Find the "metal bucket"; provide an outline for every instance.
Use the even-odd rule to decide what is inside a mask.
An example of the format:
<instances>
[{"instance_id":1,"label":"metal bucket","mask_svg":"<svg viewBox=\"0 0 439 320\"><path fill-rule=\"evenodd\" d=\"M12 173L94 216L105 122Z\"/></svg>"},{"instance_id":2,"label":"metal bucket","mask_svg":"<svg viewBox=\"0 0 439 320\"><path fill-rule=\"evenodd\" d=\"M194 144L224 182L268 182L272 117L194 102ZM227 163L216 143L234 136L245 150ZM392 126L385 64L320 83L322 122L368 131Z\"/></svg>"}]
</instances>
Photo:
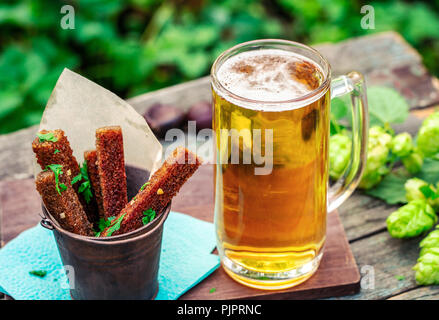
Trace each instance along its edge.
<instances>
[{"instance_id":1,"label":"metal bucket","mask_svg":"<svg viewBox=\"0 0 439 320\"><path fill-rule=\"evenodd\" d=\"M82 236L64 230L50 214L43 205L43 212L44 216L41 222L42 226L53 231L57 246L64 266L68 273L71 297L78 300L123 299L153 299L158 291L158 273L164 222L167 218L171 207L170 203L157 217L154 221L143 227L128 233L106 238L99 238ZM126 167L127 175L128 192L130 196L130 185L136 193L140 184L135 180L146 181L144 174L139 175L135 174L135 178L129 175L130 168ZM141 170L148 177L147 172Z\"/></svg>"}]
</instances>

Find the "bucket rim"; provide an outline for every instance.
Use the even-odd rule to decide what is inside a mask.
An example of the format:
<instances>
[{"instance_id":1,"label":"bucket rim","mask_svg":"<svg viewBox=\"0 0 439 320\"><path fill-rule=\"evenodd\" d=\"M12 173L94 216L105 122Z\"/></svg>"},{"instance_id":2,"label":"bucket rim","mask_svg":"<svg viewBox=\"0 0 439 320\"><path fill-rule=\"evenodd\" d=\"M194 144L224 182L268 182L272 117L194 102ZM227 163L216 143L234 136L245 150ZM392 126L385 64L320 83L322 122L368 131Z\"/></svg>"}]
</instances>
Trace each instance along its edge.
<instances>
[{"instance_id":1,"label":"bucket rim","mask_svg":"<svg viewBox=\"0 0 439 320\"><path fill-rule=\"evenodd\" d=\"M113 245L124 244L146 238L153 233L158 229L162 227L168 216L171 210L171 206L172 202L170 202L152 222L148 224L130 232L118 235L105 238L100 238L80 235L63 229L53 217L42 202L43 215L43 219L41 222L46 219L50 220L50 223L52 227L52 231L56 230L58 232L70 238L80 241L101 245ZM155 220L157 222L154 224Z\"/></svg>"}]
</instances>

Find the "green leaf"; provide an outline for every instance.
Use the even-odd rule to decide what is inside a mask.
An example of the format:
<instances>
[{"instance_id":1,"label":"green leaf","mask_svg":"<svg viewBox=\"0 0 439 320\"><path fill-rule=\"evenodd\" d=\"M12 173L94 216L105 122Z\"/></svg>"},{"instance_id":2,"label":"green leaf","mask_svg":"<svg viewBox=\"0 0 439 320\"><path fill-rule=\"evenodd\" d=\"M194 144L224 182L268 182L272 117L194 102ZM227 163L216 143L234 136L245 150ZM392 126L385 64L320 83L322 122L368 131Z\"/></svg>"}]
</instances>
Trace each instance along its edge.
<instances>
[{"instance_id":1,"label":"green leaf","mask_svg":"<svg viewBox=\"0 0 439 320\"><path fill-rule=\"evenodd\" d=\"M382 200L389 204L402 204L407 203L406 194L404 187L405 182L407 181L408 177L401 174L390 173L389 175L385 176L381 182L375 187L365 192L366 194Z\"/></svg>"},{"instance_id":2,"label":"green leaf","mask_svg":"<svg viewBox=\"0 0 439 320\"><path fill-rule=\"evenodd\" d=\"M83 181L79 187L78 192L82 194L87 203L88 203L92 200L93 194L91 190L91 184L89 179L88 172L87 161L84 161L83 165L80 168L80 174L73 178L71 185L79 181Z\"/></svg>"},{"instance_id":3,"label":"green leaf","mask_svg":"<svg viewBox=\"0 0 439 320\"><path fill-rule=\"evenodd\" d=\"M156 212L152 209L151 208L143 212L144 216L142 219L143 226L153 221L156 216Z\"/></svg>"},{"instance_id":4,"label":"green leaf","mask_svg":"<svg viewBox=\"0 0 439 320\"><path fill-rule=\"evenodd\" d=\"M24 80L20 85L24 91L32 90L39 81L46 76L47 71L47 67L46 63L42 57L35 53L26 51L26 57L23 65L25 69L25 76Z\"/></svg>"},{"instance_id":5,"label":"green leaf","mask_svg":"<svg viewBox=\"0 0 439 320\"><path fill-rule=\"evenodd\" d=\"M24 2L18 2L16 5L6 4L0 6L0 24L4 24L8 23L13 24L19 26L29 26L33 24L32 7L28 3Z\"/></svg>"},{"instance_id":6,"label":"green leaf","mask_svg":"<svg viewBox=\"0 0 439 320\"><path fill-rule=\"evenodd\" d=\"M83 178L83 179L88 181L89 180L88 171L88 167L87 162L85 159L80 169L81 174Z\"/></svg>"},{"instance_id":7,"label":"green leaf","mask_svg":"<svg viewBox=\"0 0 439 320\"><path fill-rule=\"evenodd\" d=\"M61 191L62 192L66 190L67 190L67 186L63 183L61 183L60 182L59 187Z\"/></svg>"},{"instance_id":8,"label":"green leaf","mask_svg":"<svg viewBox=\"0 0 439 320\"><path fill-rule=\"evenodd\" d=\"M89 43L93 41L110 41L115 38L115 32L114 28L115 26L107 22L87 21L83 19L77 18L77 22L75 24L75 35L80 43Z\"/></svg>"},{"instance_id":9,"label":"green leaf","mask_svg":"<svg viewBox=\"0 0 439 320\"><path fill-rule=\"evenodd\" d=\"M2 119L6 117L15 111L19 108L23 101L23 99L21 95L20 97L20 93L13 90L9 91L4 91L0 92L0 99L1 103L0 112L0 119Z\"/></svg>"},{"instance_id":10,"label":"green leaf","mask_svg":"<svg viewBox=\"0 0 439 320\"><path fill-rule=\"evenodd\" d=\"M220 34L220 30L217 26L210 24L202 24L204 25L199 25L194 28L195 29L190 31L197 36L192 38L191 46L195 48L205 47L212 44L213 42L217 40Z\"/></svg>"},{"instance_id":11,"label":"green leaf","mask_svg":"<svg viewBox=\"0 0 439 320\"><path fill-rule=\"evenodd\" d=\"M45 170L49 169L54 173L55 177L55 186L57 191L60 196L61 194L61 192L66 190L67 188L62 182L61 185L61 189L60 187L59 180L59 176L63 173L62 170L62 165L58 164L49 164L51 165L47 165Z\"/></svg>"},{"instance_id":12,"label":"green leaf","mask_svg":"<svg viewBox=\"0 0 439 320\"><path fill-rule=\"evenodd\" d=\"M82 183L79 188L78 192L81 193L85 191L86 189L90 187L90 182L88 181L86 181Z\"/></svg>"},{"instance_id":13,"label":"green leaf","mask_svg":"<svg viewBox=\"0 0 439 320\"><path fill-rule=\"evenodd\" d=\"M28 273L31 275L36 276L42 278L43 278L47 275L47 271L45 270L33 270Z\"/></svg>"},{"instance_id":14,"label":"green leaf","mask_svg":"<svg viewBox=\"0 0 439 320\"><path fill-rule=\"evenodd\" d=\"M340 120L347 117L349 109L349 106L348 108L350 102L348 101L349 97L347 96L343 96L341 97L337 97L331 100L331 104L330 127L330 132L331 136L338 133L341 133L345 127L338 122Z\"/></svg>"},{"instance_id":15,"label":"green leaf","mask_svg":"<svg viewBox=\"0 0 439 320\"><path fill-rule=\"evenodd\" d=\"M325 23L320 24L316 24L310 27L310 34L311 40L309 41L313 44L323 42L335 42L343 40L349 36L349 32L343 28L335 24Z\"/></svg>"},{"instance_id":16,"label":"green leaf","mask_svg":"<svg viewBox=\"0 0 439 320\"><path fill-rule=\"evenodd\" d=\"M103 218L100 218L99 222L98 223L98 227L100 231L102 231L110 225L110 221Z\"/></svg>"},{"instance_id":17,"label":"green leaf","mask_svg":"<svg viewBox=\"0 0 439 320\"><path fill-rule=\"evenodd\" d=\"M439 17L436 11L430 9L426 4L422 3L414 3L410 8L407 19L404 34L410 42L417 43L425 39L432 38L439 39Z\"/></svg>"},{"instance_id":18,"label":"green leaf","mask_svg":"<svg viewBox=\"0 0 439 320\"><path fill-rule=\"evenodd\" d=\"M379 86L373 86L368 89L368 101L370 120L370 125L378 125L383 126L387 123L403 123L408 116L409 106L403 97L395 90L387 87Z\"/></svg>"},{"instance_id":19,"label":"green leaf","mask_svg":"<svg viewBox=\"0 0 439 320\"><path fill-rule=\"evenodd\" d=\"M105 230L105 229L111 225L111 222L117 217L109 217L108 219L102 218L101 217L98 223L98 232L95 233L95 236L98 237L100 236L101 232Z\"/></svg>"},{"instance_id":20,"label":"green leaf","mask_svg":"<svg viewBox=\"0 0 439 320\"><path fill-rule=\"evenodd\" d=\"M345 100L347 99L345 98L341 97L337 97L331 100L331 113L334 117L336 120L340 120L348 115L349 107L348 108L349 102Z\"/></svg>"},{"instance_id":21,"label":"green leaf","mask_svg":"<svg viewBox=\"0 0 439 320\"><path fill-rule=\"evenodd\" d=\"M144 190L146 186L150 184L150 182L147 182L145 183L141 186L140 191L143 191Z\"/></svg>"},{"instance_id":22,"label":"green leaf","mask_svg":"<svg viewBox=\"0 0 439 320\"><path fill-rule=\"evenodd\" d=\"M401 275L395 275L395 279L399 281L404 281L405 280L405 276Z\"/></svg>"},{"instance_id":23,"label":"green leaf","mask_svg":"<svg viewBox=\"0 0 439 320\"><path fill-rule=\"evenodd\" d=\"M434 159L426 158L424 161L423 165L420 172L415 175L417 177L431 184L436 184L439 180L439 161Z\"/></svg>"},{"instance_id":24,"label":"green leaf","mask_svg":"<svg viewBox=\"0 0 439 320\"><path fill-rule=\"evenodd\" d=\"M113 223L112 224L108 229L106 236L109 237L116 231L120 229L121 223L123 219L126 214L127 213L124 213Z\"/></svg>"},{"instance_id":25,"label":"green leaf","mask_svg":"<svg viewBox=\"0 0 439 320\"><path fill-rule=\"evenodd\" d=\"M91 200L93 196L92 191L91 193L91 188L88 188L84 190L83 195L86 201L86 203L89 203Z\"/></svg>"},{"instance_id":26,"label":"green leaf","mask_svg":"<svg viewBox=\"0 0 439 320\"><path fill-rule=\"evenodd\" d=\"M39 138L39 142L56 142L58 141L58 137L57 139L52 132L49 132L44 134L40 133L37 133L37 137Z\"/></svg>"},{"instance_id":27,"label":"green leaf","mask_svg":"<svg viewBox=\"0 0 439 320\"><path fill-rule=\"evenodd\" d=\"M193 78L201 76L209 67L209 58L205 52L200 51L196 52L191 53L187 52L181 54L176 57L176 63L182 71L184 75Z\"/></svg>"},{"instance_id":28,"label":"green leaf","mask_svg":"<svg viewBox=\"0 0 439 320\"><path fill-rule=\"evenodd\" d=\"M384 177L383 180L377 186L372 189L365 192L366 194L382 200L389 204L407 203L406 194L404 186L405 183L411 176L401 170L397 170ZM420 171L414 176L431 184L439 183L439 162L438 160L426 158ZM435 197L431 198L435 200Z\"/></svg>"}]
</instances>

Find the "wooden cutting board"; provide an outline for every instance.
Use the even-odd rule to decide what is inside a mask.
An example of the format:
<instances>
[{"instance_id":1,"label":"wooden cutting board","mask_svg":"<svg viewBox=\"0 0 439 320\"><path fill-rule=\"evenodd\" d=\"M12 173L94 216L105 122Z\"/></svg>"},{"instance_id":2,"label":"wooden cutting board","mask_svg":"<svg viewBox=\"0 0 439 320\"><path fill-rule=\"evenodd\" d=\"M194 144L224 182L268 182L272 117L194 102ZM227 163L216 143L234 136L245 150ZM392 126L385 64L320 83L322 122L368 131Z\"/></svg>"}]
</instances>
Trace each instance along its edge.
<instances>
[{"instance_id":1,"label":"wooden cutting board","mask_svg":"<svg viewBox=\"0 0 439 320\"><path fill-rule=\"evenodd\" d=\"M226 275L221 267L206 279L180 298L183 299L306 299L342 296L357 293L360 288L360 275L354 258L351 251L342 225L337 212L328 214L327 240L323 258L320 267L314 276L304 283L294 288L276 291L266 291L249 288L239 284ZM0 208L3 218L0 225L3 244L7 243L21 232L33 226L39 222L41 209L39 195L35 190L33 178L24 180L0 181ZM213 222L213 169L211 165L204 165L197 172L182 188L179 194L173 201L172 209L209 222ZM210 294L212 288L217 289Z\"/></svg>"}]
</instances>

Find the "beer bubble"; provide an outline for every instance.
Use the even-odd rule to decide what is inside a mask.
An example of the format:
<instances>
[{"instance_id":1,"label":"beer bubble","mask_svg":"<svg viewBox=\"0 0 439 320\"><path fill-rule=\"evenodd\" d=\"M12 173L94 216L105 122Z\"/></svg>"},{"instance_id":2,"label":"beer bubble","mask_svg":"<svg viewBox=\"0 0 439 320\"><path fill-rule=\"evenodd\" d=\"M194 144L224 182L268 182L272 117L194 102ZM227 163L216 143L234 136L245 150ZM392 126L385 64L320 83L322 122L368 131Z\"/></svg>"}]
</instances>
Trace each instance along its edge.
<instances>
[{"instance_id":1,"label":"beer bubble","mask_svg":"<svg viewBox=\"0 0 439 320\"><path fill-rule=\"evenodd\" d=\"M217 77L222 86L235 95L245 99L255 100L263 102L279 102L291 100L299 98L312 92L318 88L324 81L323 71L316 63L305 57L292 52L276 49L261 49L240 53L226 60L219 68L217 72Z\"/></svg>"}]
</instances>

